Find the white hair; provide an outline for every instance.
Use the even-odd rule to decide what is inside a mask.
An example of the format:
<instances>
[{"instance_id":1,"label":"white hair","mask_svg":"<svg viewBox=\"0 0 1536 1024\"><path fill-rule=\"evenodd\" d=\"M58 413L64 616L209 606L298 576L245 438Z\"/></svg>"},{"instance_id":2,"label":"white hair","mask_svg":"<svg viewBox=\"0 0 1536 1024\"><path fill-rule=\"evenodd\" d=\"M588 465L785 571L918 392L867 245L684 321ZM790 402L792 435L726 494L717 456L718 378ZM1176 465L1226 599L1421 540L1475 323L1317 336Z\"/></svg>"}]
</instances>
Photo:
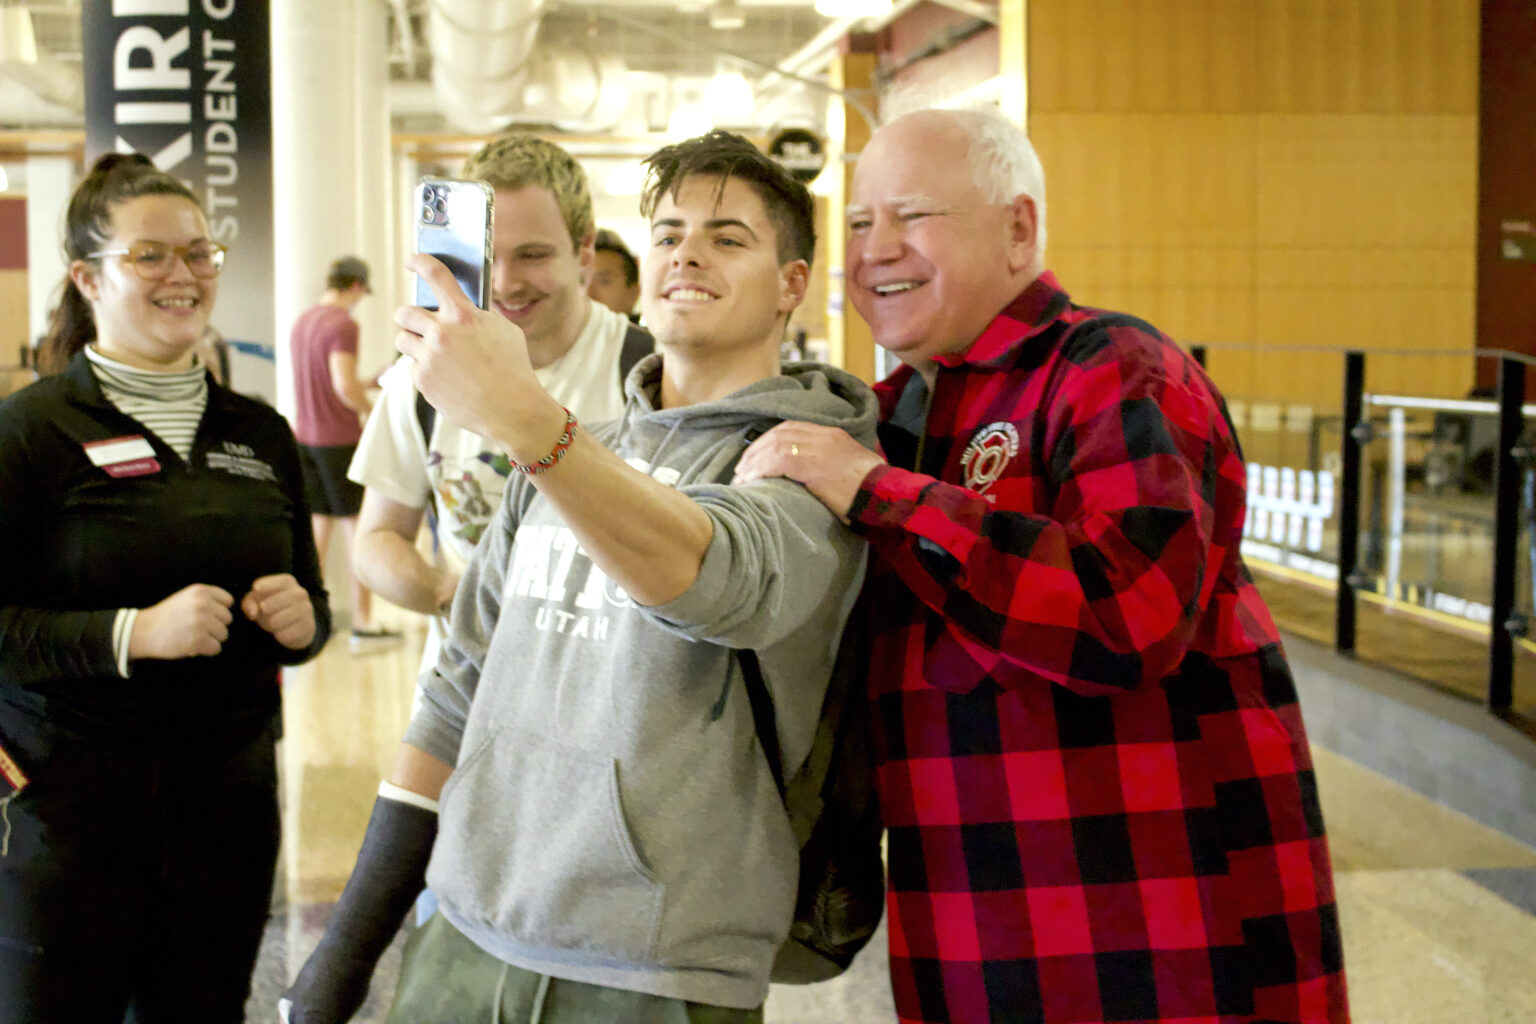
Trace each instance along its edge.
<instances>
[{"instance_id":1,"label":"white hair","mask_svg":"<svg viewBox=\"0 0 1536 1024\"><path fill-rule=\"evenodd\" d=\"M976 184L987 202L1001 204L1010 202L1018 195L1027 195L1034 201L1037 220L1037 252L1043 257L1046 241L1046 191L1042 164L1027 134L1004 115L994 102L949 106L936 99L934 86L900 86L881 98L882 125L926 109L954 114L953 122L966 136L969 142L967 158Z\"/></svg>"}]
</instances>

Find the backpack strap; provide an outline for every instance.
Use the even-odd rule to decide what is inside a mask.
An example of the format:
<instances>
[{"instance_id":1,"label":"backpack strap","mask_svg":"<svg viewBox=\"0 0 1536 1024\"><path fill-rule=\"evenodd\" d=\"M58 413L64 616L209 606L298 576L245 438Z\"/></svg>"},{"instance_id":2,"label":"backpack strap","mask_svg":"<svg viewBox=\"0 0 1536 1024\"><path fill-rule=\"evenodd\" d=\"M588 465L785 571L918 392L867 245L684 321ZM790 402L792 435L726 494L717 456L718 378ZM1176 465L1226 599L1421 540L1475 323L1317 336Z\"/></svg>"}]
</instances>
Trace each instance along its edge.
<instances>
[{"instance_id":1,"label":"backpack strap","mask_svg":"<svg viewBox=\"0 0 1536 1024\"><path fill-rule=\"evenodd\" d=\"M783 773L782 759L777 735L776 716L771 696L767 689L755 650L739 648L736 652L743 674L744 681L751 707L755 728L771 773L782 800L786 795L786 785Z\"/></svg>"},{"instance_id":2,"label":"backpack strap","mask_svg":"<svg viewBox=\"0 0 1536 1024\"><path fill-rule=\"evenodd\" d=\"M804 846L829 800L845 809L860 809L861 814L875 802L869 768L862 771L858 768L870 765L868 744L864 732L867 727L867 709L858 688L864 685L868 648L864 624L865 595L858 596L842 631L810 748L792 780L785 778L774 707L755 650L737 650L759 742L799 843Z\"/></svg>"},{"instance_id":3,"label":"backpack strap","mask_svg":"<svg viewBox=\"0 0 1536 1024\"><path fill-rule=\"evenodd\" d=\"M436 411L421 391L415 391L415 409L417 421L419 425L424 446L429 448L433 428L435 424Z\"/></svg>"},{"instance_id":4,"label":"backpack strap","mask_svg":"<svg viewBox=\"0 0 1536 1024\"><path fill-rule=\"evenodd\" d=\"M755 649L736 649L736 653L749 699L756 731L781 799L786 796L786 783L783 772L782 758L777 735L776 714L771 696L767 688ZM717 483L730 483L741 452L763 433L762 429L753 427L742 436L741 449L717 476ZM722 715L730 690L728 678L712 713L712 718L717 719ZM626 336L626 348L630 341Z\"/></svg>"},{"instance_id":5,"label":"backpack strap","mask_svg":"<svg viewBox=\"0 0 1536 1024\"><path fill-rule=\"evenodd\" d=\"M416 418L420 428L424 450L430 452L430 440L435 423L436 411L421 391L415 390L415 406ZM437 542L437 525L436 504L433 496L429 493L425 508L429 529L432 535L434 548Z\"/></svg>"},{"instance_id":6,"label":"backpack strap","mask_svg":"<svg viewBox=\"0 0 1536 1024\"><path fill-rule=\"evenodd\" d=\"M618 365L619 380L621 392L630 372L639 361L654 350L654 339L645 329L632 322L626 327Z\"/></svg>"}]
</instances>

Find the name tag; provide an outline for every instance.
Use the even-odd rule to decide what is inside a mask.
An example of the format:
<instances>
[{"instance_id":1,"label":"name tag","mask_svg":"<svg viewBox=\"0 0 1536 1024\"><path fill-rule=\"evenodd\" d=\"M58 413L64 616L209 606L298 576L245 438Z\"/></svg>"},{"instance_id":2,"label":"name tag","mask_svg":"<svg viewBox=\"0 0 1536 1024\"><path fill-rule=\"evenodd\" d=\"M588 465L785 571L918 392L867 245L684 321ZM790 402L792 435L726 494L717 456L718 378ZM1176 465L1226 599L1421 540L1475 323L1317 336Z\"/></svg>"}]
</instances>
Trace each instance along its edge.
<instances>
[{"instance_id":1,"label":"name tag","mask_svg":"<svg viewBox=\"0 0 1536 1024\"><path fill-rule=\"evenodd\" d=\"M102 468L114 478L135 477L157 472L162 468L155 457L153 446L141 435L132 435L85 443L82 447L93 464Z\"/></svg>"}]
</instances>

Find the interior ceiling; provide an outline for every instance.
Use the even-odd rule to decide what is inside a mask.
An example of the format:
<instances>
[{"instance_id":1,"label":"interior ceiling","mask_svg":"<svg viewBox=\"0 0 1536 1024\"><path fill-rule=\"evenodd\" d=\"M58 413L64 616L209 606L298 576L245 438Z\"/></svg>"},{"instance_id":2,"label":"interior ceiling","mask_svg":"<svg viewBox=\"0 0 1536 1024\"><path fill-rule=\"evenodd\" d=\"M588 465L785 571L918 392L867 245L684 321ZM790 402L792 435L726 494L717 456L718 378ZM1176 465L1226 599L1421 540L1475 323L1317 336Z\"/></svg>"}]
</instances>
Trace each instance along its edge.
<instances>
[{"instance_id":1,"label":"interior ceiling","mask_svg":"<svg viewBox=\"0 0 1536 1024\"><path fill-rule=\"evenodd\" d=\"M598 49L619 55L631 70L667 74L713 74L716 57L724 51L772 66L806 42L829 22L814 11L811 0L783 0L777 3L737 3L745 24L735 29L712 29L707 6L641 2L613 3L547 3L540 27L540 40Z\"/></svg>"},{"instance_id":2,"label":"interior ceiling","mask_svg":"<svg viewBox=\"0 0 1536 1024\"><path fill-rule=\"evenodd\" d=\"M720 58L733 54L752 62L735 64L751 82L763 72L752 64L775 66L826 29L830 20L814 12L814 0L733 0L743 22L739 28L712 27L711 4L719 0L598 0L545 0L539 31L539 44L563 45L618 56L630 71L690 79L714 74ZM380 0L390 8L392 81L429 83L432 75L432 59L426 36L428 0ZM104 0L14 0L9 4L30 10L39 50L76 69L81 63L80 11L82 2L108 2ZM412 131L454 130L448 120L418 107L396 115L396 129ZM0 124L0 128L46 126Z\"/></svg>"}]
</instances>

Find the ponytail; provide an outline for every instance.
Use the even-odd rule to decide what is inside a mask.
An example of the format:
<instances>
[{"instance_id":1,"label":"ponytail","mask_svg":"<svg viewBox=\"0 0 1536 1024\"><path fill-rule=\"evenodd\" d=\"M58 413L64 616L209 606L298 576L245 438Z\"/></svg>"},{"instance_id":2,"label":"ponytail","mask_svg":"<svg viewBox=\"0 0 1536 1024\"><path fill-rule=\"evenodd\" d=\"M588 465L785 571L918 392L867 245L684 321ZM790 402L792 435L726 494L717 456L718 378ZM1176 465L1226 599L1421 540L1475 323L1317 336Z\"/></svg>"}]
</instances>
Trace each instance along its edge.
<instances>
[{"instance_id":1,"label":"ponytail","mask_svg":"<svg viewBox=\"0 0 1536 1024\"><path fill-rule=\"evenodd\" d=\"M46 333L37 350L36 367L38 373L45 376L62 372L76 353L95 338L96 330L90 306L71 278L67 274L63 281L61 298L53 308Z\"/></svg>"}]
</instances>

